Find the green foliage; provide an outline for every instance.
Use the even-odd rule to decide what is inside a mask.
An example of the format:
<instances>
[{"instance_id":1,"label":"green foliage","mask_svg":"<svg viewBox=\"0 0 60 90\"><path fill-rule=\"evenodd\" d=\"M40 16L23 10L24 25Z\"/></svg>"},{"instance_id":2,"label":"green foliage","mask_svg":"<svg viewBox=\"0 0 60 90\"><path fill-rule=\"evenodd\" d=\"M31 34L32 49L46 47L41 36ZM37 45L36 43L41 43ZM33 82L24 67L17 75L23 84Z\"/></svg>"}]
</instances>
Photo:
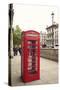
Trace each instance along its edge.
<instances>
[{"instance_id":1,"label":"green foliage","mask_svg":"<svg viewBox=\"0 0 60 90\"><path fill-rule=\"evenodd\" d=\"M14 47L16 44L17 46L21 44L21 35L22 31L18 25L16 25L16 27L13 33L13 43Z\"/></svg>"}]
</instances>

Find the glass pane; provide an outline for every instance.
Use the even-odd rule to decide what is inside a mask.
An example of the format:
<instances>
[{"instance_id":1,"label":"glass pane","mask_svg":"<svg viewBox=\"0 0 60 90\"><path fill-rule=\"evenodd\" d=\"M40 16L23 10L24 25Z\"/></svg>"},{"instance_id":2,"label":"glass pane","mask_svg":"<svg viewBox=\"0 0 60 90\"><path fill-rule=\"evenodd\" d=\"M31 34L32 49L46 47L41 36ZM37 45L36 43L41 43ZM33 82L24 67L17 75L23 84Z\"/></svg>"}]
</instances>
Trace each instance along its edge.
<instances>
[{"instance_id":1,"label":"glass pane","mask_svg":"<svg viewBox=\"0 0 60 90\"><path fill-rule=\"evenodd\" d=\"M37 71L37 58L38 60L37 55L38 52L37 51L37 46L36 45L34 46L33 44L36 44L38 42L34 40L31 40L27 42L32 45L30 45L29 47L28 45L29 50L28 54L29 52L28 56L29 54L28 59L28 72L33 74L34 73Z\"/></svg>"}]
</instances>

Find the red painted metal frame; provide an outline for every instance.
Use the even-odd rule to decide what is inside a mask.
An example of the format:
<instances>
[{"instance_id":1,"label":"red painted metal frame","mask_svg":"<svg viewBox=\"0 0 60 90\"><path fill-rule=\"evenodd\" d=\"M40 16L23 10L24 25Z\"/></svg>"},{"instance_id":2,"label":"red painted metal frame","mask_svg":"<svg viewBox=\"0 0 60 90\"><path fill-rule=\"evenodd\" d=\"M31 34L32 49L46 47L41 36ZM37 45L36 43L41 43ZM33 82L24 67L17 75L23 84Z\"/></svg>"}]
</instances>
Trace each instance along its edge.
<instances>
[{"instance_id":1,"label":"red painted metal frame","mask_svg":"<svg viewBox=\"0 0 60 90\"><path fill-rule=\"evenodd\" d=\"M21 67L22 65L21 70L21 75L24 82L29 82L35 80L39 80L40 78L40 33L37 32L32 30L28 30L30 31L24 31L22 35L22 45L21 43L22 47L22 51L21 62ZM29 73L28 68L28 61L29 51L28 46L30 46L32 45L27 42L30 40L35 40L39 43L35 44L38 48L36 50L37 54L36 52L38 58L37 61L37 65L36 68L37 66L37 71L34 73L33 74ZM35 36L28 36L33 34L33 35L37 35Z\"/></svg>"}]
</instances>

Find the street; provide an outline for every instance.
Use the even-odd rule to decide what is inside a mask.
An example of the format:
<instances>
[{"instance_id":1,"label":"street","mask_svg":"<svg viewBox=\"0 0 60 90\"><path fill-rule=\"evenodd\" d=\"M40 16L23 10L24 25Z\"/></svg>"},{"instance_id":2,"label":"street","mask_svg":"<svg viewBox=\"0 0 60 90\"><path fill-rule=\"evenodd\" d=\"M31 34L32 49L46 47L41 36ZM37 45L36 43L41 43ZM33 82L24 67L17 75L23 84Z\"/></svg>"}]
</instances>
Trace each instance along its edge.
<instances>
[{"instance_id":1,"label":"street","mask_svg":"<svg viewBox=\"0 0 60 90\"><path fill-rule=\"evenodd\" d=\"M19 54L16 56L14 56L13 60L11 62L11 70L12 74L11 72L12 80L12 86L16 86L29 85L34 85L47 84L53 84L58 83L58 62L57 62L50 60L40 57L40 80L38 80L27 83L22 82L20 76L21 78L21 56Z\"/></svg>"}]
</instances>

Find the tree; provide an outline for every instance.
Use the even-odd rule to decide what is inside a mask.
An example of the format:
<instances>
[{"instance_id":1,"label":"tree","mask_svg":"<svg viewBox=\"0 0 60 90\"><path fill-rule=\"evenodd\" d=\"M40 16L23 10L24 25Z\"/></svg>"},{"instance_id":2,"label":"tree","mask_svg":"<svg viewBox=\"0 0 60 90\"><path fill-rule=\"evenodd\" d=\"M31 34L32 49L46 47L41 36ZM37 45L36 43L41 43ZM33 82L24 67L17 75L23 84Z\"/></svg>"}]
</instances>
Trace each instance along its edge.
<instances>
[{"instance_id":1,"label":"tree","mask_svg":"<svg viewBox=\"0 0 60 90\"><path fill-rule=\"evenodd\" d=\"M22 31L18 25L16 25L16 27L13 33L13 43L14 47L16 44L17 46L21 44L21 35Z\"/></svg>"}]
</instances>

